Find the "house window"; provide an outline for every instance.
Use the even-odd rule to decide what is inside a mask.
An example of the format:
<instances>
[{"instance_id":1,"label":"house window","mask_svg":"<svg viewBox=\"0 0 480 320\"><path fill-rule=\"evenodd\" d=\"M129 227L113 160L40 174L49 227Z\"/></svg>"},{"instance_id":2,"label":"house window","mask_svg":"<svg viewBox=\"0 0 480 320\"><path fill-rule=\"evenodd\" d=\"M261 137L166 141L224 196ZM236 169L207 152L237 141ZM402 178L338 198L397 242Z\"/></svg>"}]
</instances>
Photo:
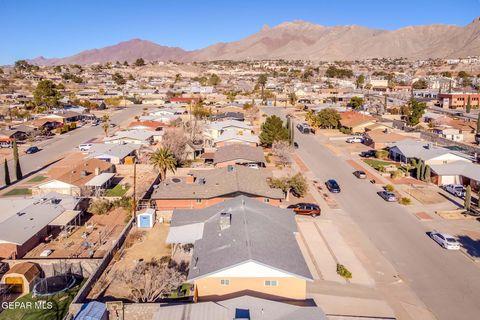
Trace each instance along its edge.
<instances>
[{"instance_id":1,"label":"house window","mask_svg":"<svg viewBox=\"0 0 480 320\"><path fill-rule=\"evenodd\" d=\"M262 200L266 203L269 203L270 201L270 199L268 198L264 198L264 200Z\"/></svg>"},{"instance_id":2,"label":"house window","mask_svg":"<svg viewBox=\"0 0 480 320\"><path fill-rule=\"evenodd\" d=\"M224 286L228 286L230 284L229 279L221 279L220 282L221 285Z\"/></svg>"},{"instance_id":3,"label":"house window","mask_svg":"<svg viewBox=\"0 0 480 320\"><path fill-rule=\"evenodd\" d=\"M278 284L277 280L265 280L264 282L264 286L269 287L274 287L278 286Z\"/></svg>"},{"instance_id":4,"label":"house window","mask_svg":"<svg viewBox=\"0 0 480 320\"><path fill-rule=\"evenodd\" d=\"M196 203L199 204L203 203L202 202L202 199L196 199Z\"/></svg>"}]
</instances>

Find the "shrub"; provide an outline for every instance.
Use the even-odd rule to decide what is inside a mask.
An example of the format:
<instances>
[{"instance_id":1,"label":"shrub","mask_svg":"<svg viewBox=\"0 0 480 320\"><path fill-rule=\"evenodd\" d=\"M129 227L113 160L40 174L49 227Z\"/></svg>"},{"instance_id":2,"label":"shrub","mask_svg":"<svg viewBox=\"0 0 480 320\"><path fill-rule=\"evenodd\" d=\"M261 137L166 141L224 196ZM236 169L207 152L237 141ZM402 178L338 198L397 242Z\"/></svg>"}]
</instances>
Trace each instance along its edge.
<instances>
[{"instance_id":1,"label":"shrub","mask_svg":"<svg viewBox=\"0 0 480 320\"><path fill-rule=\"evenodd\" d=\"M399 202L400 204L405 205L410 205L411 203L411 199L407 197L402 197Z\"/></svg>"},{"instance_id":2,"label":"shrub","mask_svg":"<svg viewBox=\"0 0 480 320\"><path fill-rule=\"evenodd\" d=\"M385 186L385 190L388 192L393 192L395 189L393 185L389 184Z\"/></svg>"},{"instance_id":3,"label":"shrub","mask_svg":"<svg viewBox=\"0 0 480 320\"><path fill-rule=\"evenodd\" d=\"M113 205L110 201L102 199L99 199L92 202L89 207L89 211L93 214L95 214L102 215L107 213L112 209Z\"/></svg>"},{"instance_id":4,"label":"shrub","mask_svg":"<svg viewBox=\"0 0 480 320\"><path fill-rule=\"evenodd\" d=\"M378 159L387 159L388 157L388 151L384 150L377 150L375 153L375 157Z\"/></svg>"},{"instance_id":5,"label":"shrub","mask_svg":"<svg viewBox=\"0 0 480 320\"><path fill-rule=\"evenodd\" d=\"M393 179L397 179L403 176L403 171L401 170L397 170L391 173L391 178Z\"/></svg>"},{"instance_id":6,"label":"shrub","mask_svg":"<svg viewBox=\"0 0 480 320\"><path fill-rule=\"evenodd\" d=\"M347 279L351 279L352 278L352 274L344 265L340 264L337 263L337 270L336 268L337 274L338 274L343 277Z\"/></svg>"}]
</instances>

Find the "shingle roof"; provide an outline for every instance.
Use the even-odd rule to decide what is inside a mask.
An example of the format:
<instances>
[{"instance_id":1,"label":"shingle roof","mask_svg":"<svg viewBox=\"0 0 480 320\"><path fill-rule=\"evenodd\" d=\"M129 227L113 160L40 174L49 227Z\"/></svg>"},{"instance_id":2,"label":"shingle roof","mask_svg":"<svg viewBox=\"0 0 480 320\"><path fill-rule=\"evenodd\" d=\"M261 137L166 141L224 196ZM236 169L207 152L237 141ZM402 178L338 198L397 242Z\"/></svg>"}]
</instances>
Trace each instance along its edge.
<instances>
[{"instance_id":1,"label":"shingle roof","mask_svg":"<svg viewBox=\"0 0 480 320\"><path fill-rule=\"evenodd\" d=\"M249 145L243 144L232 144L220 148L215 152L214 159L214 164L233 160L241 159L246 160L253 162L265 162L265 158L261 147L254 147Z\"/></svg>"},{"instance_id":2,"label":"shingle roof","mask_svg":"<svg viewBox=\"0 0 480 320\"><path fill-rule=\"evenodd\" d=\"M451 176L461 175L468 178L473 180L480 181L480 165L473 163L465 161L455 161L455 162L444 164L432 164L431 169L438 175L442 176L449 175L447 176L453 175Z\"/></svg>"},{"instance_id":3,"label":"shingle roof","mask_svg":"<svg viewBox=\"0 0 480 320\"><path fill-rule=\"evenodd\" d=\"M259 139L258 136L245 132L242 134L240 134L234 131L229 130L224 132L220 136L215 139L214 138L214 143L216 143L231 140L237 140L254 143L259 143Z\"/></svg>"},{"instance_id":4,"label":"shingle roof","mask_svg":"<svg viewBox=\"0 0 480 320\"><path fill-rule=\"evenodd\" d=\"M414 158L421 159L425 161L431 159L447 154L451 154L467 159L469 158L469 156L460 152L453 151L446 148L434 146L425 142L413 140L405 140L395 143L393 147L399 150L405 157L410 158Z\"/></svg>"},{"instance_id":5,"label":"shingle roof","mask_svg":"<svg viewBox=\"0 0 480 320\"><path fill-rule=\"evenodd\" d=\"M117 157L121 159L127 156L141 147L139 145L131 144L93 144L89 151L89 157L98 158L108 155L108 156Z\"/></svg>"},{"instance_id":6,"label":"shingle roof","mask_svg":"<svg viewBox=\"0 0 480 320\"><path fill-rule=\"evenodd\" d=\"M191 172L195 178L194 183L186 183L185 179L175 178L181 181L175 183L173 179L164 180L152 194L152 199L208 199L216 197L240 192L240 193L278 199L283 199L285 194L279 189L270 188L267 179L271 177L270 171L263 169L254 169L243 166L236 165L206 170L195 170Z\"/></svg>"},{"instance_id":7,"label":"shingle roof","mask_svg":"<svg viewBox=\"0 0 480 320\"><path fill-rule=\"evenodd\" d=\"M171 228L204 222L203 237L195 242L188 279L193 280L245 262L252 261L268 266L299 277L311 280L312 278L299 247L294 234L297 230L294 214L291 210L283 209L263 203L245 196L239 196L232 199L204 209L196 210L174 210L172 217ZM222 211L230 214L230 227L221 230L219 224Z\"/></svg>"},{"instance_id":8,"label":"shingle roof","mask_svg":"<svg viewBox=\"0 0 480 320\"><path fill-rule=\"evenodd\" d=\"M349 112L344 112L340 113L341 118L340 121L341 125L347 127L354 127L363 124L376 121L374 117L356 112L352 111L347 111Z\"/></svg>"},{"instance_id":9,"label":"shingle roof","mask_svg":"<svg viewBox=\"0 0 480 320\"><path fill-rule=\"evenodd\" d=\"M322 310L315 306L301 306L244 295L240 297L226 300L213 302L211 301L192 304L166 305L162 305L154 315L153 320L161 320L165 319L174 320L225 320L238 319L261 320L327 320L326 316Z\"/></svg>"},{"instance_id":10,"label":"shingle roof","mask_svg":"<svg viewBox=\"0 0 480 320\"><path fill-rule=\"evenodd\" d=\"M234 127L248 130L252 130L254 128L244 122L235 120L226 120L224 121L218 121L212 122L209 124L209 128L217 130L221 130L230 127Z\"/></svg>"}]
</instances>

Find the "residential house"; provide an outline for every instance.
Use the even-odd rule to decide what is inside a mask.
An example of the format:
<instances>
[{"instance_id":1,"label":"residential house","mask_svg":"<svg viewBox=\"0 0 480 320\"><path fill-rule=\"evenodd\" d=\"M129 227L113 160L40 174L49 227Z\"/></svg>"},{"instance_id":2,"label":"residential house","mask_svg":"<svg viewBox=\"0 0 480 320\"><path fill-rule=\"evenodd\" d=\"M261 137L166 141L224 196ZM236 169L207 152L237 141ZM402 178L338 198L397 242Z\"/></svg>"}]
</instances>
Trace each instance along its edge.
<instances>
[{"instance_id":1,"label":"residential house","mask_svg":"<svg viewBox=\"0 0 480 320\"><path fill-rule=\"evenodd\" d=\"M145 145L145 146L152 145L156 141L160 141L163 134L163 132L154 131L139 129L135 129L131 130L124 130L115 132L114 136L104 138L104 144L132 144Z\"/></svg>"},{"instance_id":2,"label":"residential house","mask_svg":"<svg viewBox=\"0 0 480 320\"><path fill-rule=\"evenodd\" d=\"M216 121L230 120L243 121L245 120L245 116L243 112L222 112L214 115L212 117L213 120Z\"/></svg>"},{"instance_id":3,"label":"residential house","mask_svg":"<svg viewBox=\"0 0 480 320\"><path fill-rule=\"evenodd\" d=\"M93 144L88 153L88 158L94 158L102 160L109 162L113 164L123 164L128 157L134 157L136 152L141 146L140 144L119 144L113 143L111 144Z\"/></svg>"},{"instance_id":4,"label":"residential house","mask_svg":"<svg viewBox=\"0 0 480 320\"><path fill-rule=\"evenodd\" d=\"M12 197L0 198L0 206L2 209L0 213L0 259L9 258L17 259L22 257L50 235L58 232L60 228L69 224L76 219L82 213L85 208L85 201L78 197L74 197L57 193L51 193L32 197Z\"/></svg>"},{"instance_id":5,"label":"residential house","mask_svg":"<svg viewBox=\"0 0 480 320\"><path fill-rule=\"evenodd\" d=\"M252 146L259 146L259 139L257 135L254 135L249 132L239 133L231 130L223 133L218 137L213 140L213 146L219 148L217 147L222 147L227 145L236 144L244 144Z\"/></svg>"},{"instance_id":6,"label":"residential house","mask_svg":"<svg viewBox=\"0 0 480 320\"><path fill-rule=\"evenodd\" d=\"M158 131L162 131L164 128L169 126L168 124L157 121L148 121L144 120L146 121L134 121L129 124L128 127L129 130L139 130Z\"/></svg>"},{"instance_id":7,"label":"residential house","mask_svg":"<svg viewBox=\"0 0 480 320\"><path fill-rule=\"evenodd\" d=\"M365 132L366 127L373 125L377 121L374 117L361 113L353 111L346 112L340 113L340 118L341 116L340 122L341 126L351 130L352 133L361 133Z\"/></svg>"},{"instance_id":8,"label":"residential house","mask_svg":"<svg viewBox=\"0 0 480 320\"><path fill-rule=\"evenodd\" d=\"M376 150L385 148L395 144L399 141L410 139L409 137L396 133L386 130L372 130L367 132L363 135L364 139L364 144Z\"/></svg>"},{"instance_id":9,"label":"residential house","mask_svg":"<svg viewBox=\"0 0 480 320\"><path fill-rule=\"evenodd\" d=\"M244 196L238 196L225 202L201 210L174 210L170 229L166 243L175 244L193 243L193 249L187 281L195 284L195 299L200 301L217 300L227 297L243 296L246 292L253 296L275 300L306 300L306 281L314 281L303 257L296 239L297 227L294 214L291 210L277 208Z\"/></svg>"},{"instance_id":10,"label":"residential house","mask_svg":"<svg viewBox=\"0 0 480 320\"><path fill-rule=\"evenodd\" d=\"M252 126L242 121L230 120L221 121L211 122L205 130L205 135L213 139L217 138L221 135L226 132L234 132L238 134L248 133L252 133L253 128Z\"/></svg>"},{"instance_id":11,"label":"residential house","mask_svg":"<svg viewBox=\"0 0 480 320\"><path fill-rule=\"evenodd\" d=\"M207 170L194 170L184 177L175 177L169 178L161 182L154 191L151 197L155 201L157 209L164 210L179 208L204 208L224 201L239 195L244 195L255 198L260 201L278 206L284 198L284 194L281 190L270 187L268 181L271 177L271 172L265 169L254 169L243 166L235 165L229 165L229 166Z\"/></svg>"},{"instance_id":12,"label":"residential house","mask_svg":"<svg viewBox=\"0 0 480 320\"><path fill-rule=\"evenodd\" d=\"M433 131L441 137L449 140L456 141L463 141L464 137L462 133L461 133L459 129L457 129L449 127L444 127L446 128L435 128Z\"/></svg>"},{"instance_id":13,"label":"residential house","mask_svg":"<svg viewBox=\"0 0 480 320\"><path fill-rule=\"evenodd\" d=\"M435 146L433 144L421 141L409 140L404 140L396 143L389 150L389 156L392 160L404 163L408 163L413 159L419 160L424 162L428 165L441 164L445 164L460 161L471 162L468 155L455 151L450 150L446 148Z\"/></svg>"},{"instance_id":14,"label":"residential house","mask_svg":"<svg viewBox=\"0 0 480 320\"><path fill-rule=\"evenodd\" d=\"M100 187L108 187L109 182L114 178L115 167L112 163L97 159L93 159L81 160L73 166L72 161L64 161L57 164L49 170L46 181L39 184L31 188L32 192L32 195L40 195L53 192L73 196L82 196L89 195L94 187L88 184L92 181L98 181L98 176L107 177L104 175L108 173L108 177Z\"/></svg>"},{"instance_id":15,"label":"residential house","mask_svg":"<svg viewBox=\"0 0 480 320\"><path fill-rule=\"evenodd\" d=\"M304 306L275 301L245 295L240 297L219 301L209 301L192 304L175 304L165 305L158 309L152 320L196 320L201 319L230 320L234 319L263 320L284 320L288 319L303 320L328 320L323 311L318 306Z\"/></svg>"},{"instance_id":16,"label":"residential house","mask_svg":"<svg viewBox=\"0 0 480 320\"><path fill-rule=\"evenodd\" d=\"M218 148L215 152L213 162L216 167L223 167L236 164L242 165L247 164L256 164L260 166L260 167L264 167L266 162L262 147L256 147L244 144L233 144L231 145L227 145L223 147Z\"/></svg>"},{"instance_id":17,"label":"residential house","mask_svg":"<svg viewBox=\"0 0 480 320\"><path fill-rule=\"evenodd\" d=\"M478 164L465 161L456 161L445 164L431 164L431 173L432 182L438 185L455 184L470 185L474 191L480 190L480 167Z\"/></svg>"}]
</instances>

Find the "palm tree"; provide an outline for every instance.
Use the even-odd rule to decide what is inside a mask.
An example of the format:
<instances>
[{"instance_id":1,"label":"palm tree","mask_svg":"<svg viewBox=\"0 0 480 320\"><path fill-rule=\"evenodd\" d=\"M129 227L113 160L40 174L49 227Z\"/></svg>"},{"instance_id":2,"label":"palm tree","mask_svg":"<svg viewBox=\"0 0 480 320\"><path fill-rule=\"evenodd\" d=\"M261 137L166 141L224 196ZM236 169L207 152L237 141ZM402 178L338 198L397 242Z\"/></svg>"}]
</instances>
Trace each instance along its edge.
<instances>
[{"instance_id":1,"label":"palm tree","mask_svg":"<svg viewBox=\"0 0 480 320\"><path fill-rule=\"evenodd\" d=\"M174 173L176 169L177 162L173 154L170 149L163 147L153 152L150 157L150 162L153 166L155 168L159 170L161 179L164 180L168 170Z\"/></svg>"},{"instance_id":2,"label":"palm tree","mask_svg":"<svg viewBox=\"0 0 480 320\"><path fill-rule=\"evenodd\" d=\"M264 92L265 86L267 82L267 75L263 74L261 74L258 79L258 83L261 87L261 98L263 103L265 99L264 95Z\"/></svg>"},{"instance_id":3,"label":"palm tree","mask_svg":"<svg viewBox=\"0 0 480 320\"><path fill-rule=\"evenodd\" d=\"M104 114L102 118L103 123L102 126L102 127L104 131L106 136L108 135L108 131L110 124L110 120L109 115L105 114Z\"/></svg>"}]
</instances>

